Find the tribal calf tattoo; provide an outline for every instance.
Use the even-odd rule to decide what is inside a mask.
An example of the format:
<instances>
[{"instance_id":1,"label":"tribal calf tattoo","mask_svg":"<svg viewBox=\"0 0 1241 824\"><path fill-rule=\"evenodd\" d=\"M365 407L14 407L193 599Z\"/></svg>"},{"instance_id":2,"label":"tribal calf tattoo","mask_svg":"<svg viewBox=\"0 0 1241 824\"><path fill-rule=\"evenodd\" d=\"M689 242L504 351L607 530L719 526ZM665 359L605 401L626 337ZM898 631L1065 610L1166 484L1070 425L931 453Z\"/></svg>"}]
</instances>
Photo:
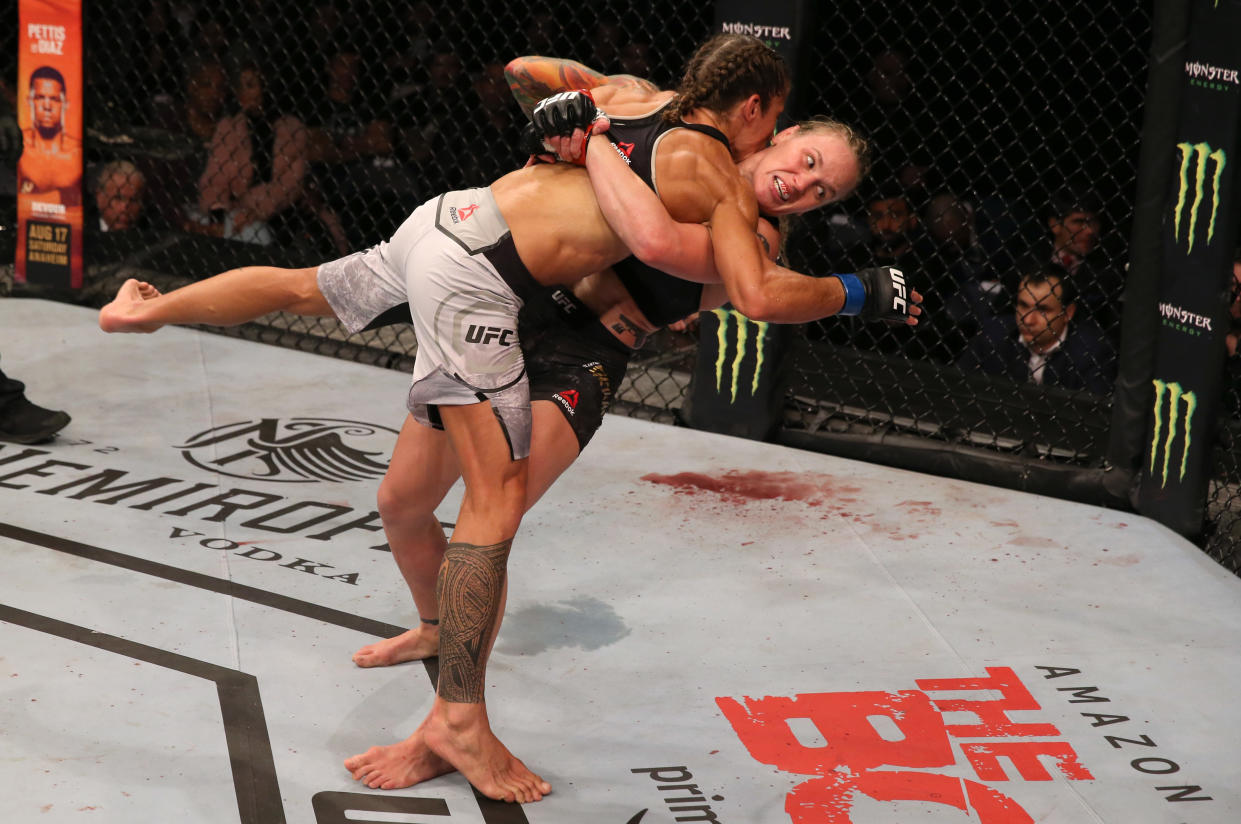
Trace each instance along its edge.
<instances>
[{"instance_id":1,"label":"tribal calf tattoo","mask_svg":"<svg viewBox=\"0 0 1241 824\"><path fill-rule=\"evenodd\" d=\"M439 675L437 693L441 699L458 703L479 703L483 701L486 660L495 631L506 573L506 565L512 539L494 545L480 546L467 543L449 543L438 574L436 592L440 607L441 629L439 648Z\"/></svg>"}]
</instances>

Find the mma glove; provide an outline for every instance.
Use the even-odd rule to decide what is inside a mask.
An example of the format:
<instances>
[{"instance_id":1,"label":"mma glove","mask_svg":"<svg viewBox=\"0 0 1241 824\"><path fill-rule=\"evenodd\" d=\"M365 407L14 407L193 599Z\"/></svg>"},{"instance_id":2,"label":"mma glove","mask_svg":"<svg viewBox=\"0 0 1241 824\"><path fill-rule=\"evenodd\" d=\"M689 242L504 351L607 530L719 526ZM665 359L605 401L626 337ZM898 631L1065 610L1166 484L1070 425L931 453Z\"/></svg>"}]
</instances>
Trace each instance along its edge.
<instances>
[{"instance_id":1,"label":"mma glove","mask_svg":"<svg viewBox=\"0 0 1241 824\"><path fill-rule=\"evenodd\" d=\"M540 101L532 110L532 121L522 133L522 148L532 154L542 154L548 151L541 138L553 136L569 137L578 128L584 133L579 162L584 164L585 152L589 141L591 124L601 113L596 106L592 95L586 90L575 90L557 94Z\"/></svg>"},{"instance_id":2,"label":"mma glove","mask_svg":"<svg viewBox=\"0 0 1241 824\"><path fill-rule=\"evenodd\" d=\"M861 270L853 274L834 275L844 284L846 295L845 304L838 314L845 315L855 315L869 321L882 321L894 325L902 325L906 323L913 305L912 293L901 270L888 266L880 266Z\"/></svg>"}]
</instances>

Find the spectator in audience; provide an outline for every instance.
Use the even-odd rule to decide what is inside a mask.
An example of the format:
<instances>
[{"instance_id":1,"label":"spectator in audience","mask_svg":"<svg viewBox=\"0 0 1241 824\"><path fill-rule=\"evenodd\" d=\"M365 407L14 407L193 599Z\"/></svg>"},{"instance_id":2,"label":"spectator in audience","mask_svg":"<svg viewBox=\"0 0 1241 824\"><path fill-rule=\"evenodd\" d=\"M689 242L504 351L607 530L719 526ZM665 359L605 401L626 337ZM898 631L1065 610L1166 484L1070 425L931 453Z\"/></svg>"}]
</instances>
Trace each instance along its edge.
<instances>
[{"instance_id":1,"label":"spectator in audience","mask_svg":"<svg viewBox=\"0 0 1241 824\"><path fill-rule=\"evenodd\" d=\"M1006 304L1003 286L989 257L979 240L974 204L954 193L945 191L932 196L924 212L924 224L934 247L934 253L938 266L944 273L943 317L968 339L978 332L983 322L997 315Z\"/></svg>"},{"instance_id":2,"label":"spectator in audience","mask_svg":"<svg viewBox=\"0 0 1241 824\"><path fill-rule=\"evenodd\" d=\"M193 61L187 68L182 100L160 108L154 125L167 131L190 136L205 146L209 145L227 102L229 91L229 82L227 73L222 62L217 57L207 56Z\"/></svg>"},{"instance_id":3,"label":"spectator in audience","mask_svg":"<svg viewBox=\"0 0 1241 824\"><path fill-rule=\"evenodd\" d=\"M857 109L859 122L863 131L877 148L875 176L877 180L898 179L908 188L916 188L919 178L931 164L931 158L942 155L942 146L926 144L939 134L940 129L927 112L924 96L917 93L915 63L906 51L895 47L886 47L876 52L864 75L866 91L846 103Z\"/></svg>"},{"instance_id":4,"label":"spectator in audience","mask_svg":"<svg viewBox=\"0 0 1241 824\"><path fill-rule=\"evenodd\" d=\"M396 166L393 126L381 107L375 105L375 90L366 78L360 52L352 46L344 46L330 55L326 63L324 88L315 96L317 103L304 115L309 137L308 156L313 166L304 190L304 199L335 236L336 215L344 214L353 218L348 226L341 224L345 241L333 245L337 252L375 242L373 228L365 223L376 216L370 206L378 189L375 168L387 169Z\"/></svg>"},{"instance_id":5,"label":"spectator in audience","mask_svg":"<svg viewBox=\"0 0 1241 824\"><path fill-rule=\"evenodd\" d=\"M984 324L981 332L972 339L957 363L965 371L980 371L1007 377L1014 381L1087 390L1098 395L1110 394L1115 375L1115 353L1111 342L1094 321L1078 314L1078 297L1071 277L1058 265L1046 263L1024 274L1018 282L1015 315L994 318Z\"/></svg>"},{"instance_id":6,"label":"spectator in audience","mask_svg":"<svg viewBox=\"0 0 1241 824\"><path fill-rule=\"evenodd\" d=\"M87 220L87 225L105 232L118 231L140 228L143 216L143 200L146 187L146 176L129 160L116 160L103 165L95 176L94 187L93 209Z\"/></svg>"},{"instance_id":7,"label":"spectator in audience","mask_svg":"<svg viewBox=\"0 0 1241 824\"><path fill-rule=\"evenodd\" d=\"M471 100L474 94L472 84L454 44L448 40L440 40L432 48L426 83L416 92L406 94L394 104L404 157L415 172L425 179L429 191L436 191L465 181L472 185L483 183L490 178L482 176L475 157L477 136L471 129L473 124L469 117L463 116L462 101Z\"/></svg>"},{"instance_id":8,"label":"spectator in audience","mask_svg":"<svg viewBox=\"0 0 1241 824\"><path fill-rule=\"evenodd\" d=\"M867 202L867 219L871 237L870 248L871 262L876 265L911 266L921 265L923 261L914 259L927 251L925 237L921 231L917 209L906 191L896 183L887 183L872 195Z\"/></svg>"},{"instance_id":9,"label":"spectator in audience","mask_svg":"<svg viewBox=\"0 0 1241 824\"><path fill-rule=\"evenodd\" d=\"M183 84L186 56L189 49L189 40L174 15L169 0L148 0L141 14L141 24L133 29L136 39L132 48L138 59L134 62L131 55L123 56L133 68L129 78L130 82L144 89L147 96L162 105L168 104Z\"/></svg>"},{"instance_id":10,"label":"spectator in audience","mask_svg":"<svg viewBox=\"0 0 1241 824\"><path fill-rule=\"evenodd\" d=\"M1113 331L1118 327L1124 282L1123 275L1116 267L1111 266L1100 248L1102 229L1101 202L1093 192L1066 187L1052 194L1042 216L1050 234L1041 249L1037 248L1031 257L1019 263L1014 274L1019 275L1040 264L1052 263L1062 268L1071 276L1078 291L1081 311L1106 331Z\"/></svg>"},{"instance_id":11,"label":"spectator in audience","mask_svg":"<svg viewBox=\"0 0 1241 824\"><path fill-rule=\"evenodd\" d=\"M234 75L234 92L239 111L219 122L212 139L206 166L199 180L199 213L187 222L186 229L210 235L266 245L274 241L281 228L271 225L284 220L286 212L300 201L307 165L307 131L296 117L280 115L266 98L264 74L255 61L243 61Z\"/></svg>"},{"instance_id":12,"label":"spectator in audience","mask_svg":"<svg viewBox=\"0 0 1241 824\"><path fill-rule=\"evenodd\" d=\"M353 47L344 47L335 51L327 61L323 93L315 95L315 103L305 113L303 118L309 133L309 156L312 163L340 164L380 158L390 158L393 152L391 123L375 106L364 81L361 53Z\"/></svg>"},{"instance_id":13,"label":"spectator in audience","mask_svg":"<svg viewBox=\"0 0 1241 824\"><path fill-rule=\"evenodd\" d=\"M855 330L854 343L867 348L873 347L886 352L901 352L912 358L951 362L966 341L943 316L942 309L945 297L952 292L954 287L934 253L932 241L921 225L916 201L898 181L889 181L874 192L867 201L867 223L871 239L866 249L867 257L857 262L857 269L872 266L892 266L907 272L922 284L923 304L926 310L916 334L910 334L911 330L865 327ZM866 341L875 337L873 344Z\"/></svg>"},{"instance_id":14,"label":"spectator in audience","mask_svg":"<svg viewBox=\"0 0 1241 824\"><path fill-rule=\"evenodd\" d=\"M24 392L25 386L22 382L9 378L0 370L0 441L24 444L39 443L50 439L70 422L70 416L62 411L49 410L38 406L28 400Z\"/></svg>"}]
</instances>

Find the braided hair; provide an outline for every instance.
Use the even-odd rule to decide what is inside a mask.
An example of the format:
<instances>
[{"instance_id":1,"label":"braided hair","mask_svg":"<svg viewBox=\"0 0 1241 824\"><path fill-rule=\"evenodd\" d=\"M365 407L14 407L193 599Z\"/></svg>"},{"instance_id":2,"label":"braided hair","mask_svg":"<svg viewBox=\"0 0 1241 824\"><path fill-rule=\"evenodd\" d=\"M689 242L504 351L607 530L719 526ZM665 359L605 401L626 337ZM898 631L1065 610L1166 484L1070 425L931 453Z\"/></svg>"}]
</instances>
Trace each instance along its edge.
<instances>
[{"instance_id":1,"label":"braided hair","mask_svg":"<svg viewBox=\"0 0 1241 824\"><path fill-rule=\"evenodd\" d=\"M790 86L788 67L780 54L755 37L737 34L717 34L700 46L688 62L673 102L664 113L669 121L679 121L692 110L700 108L722 113L757 93L765 110L775 98L787 96Z\"/></svg>"}]
</instances>

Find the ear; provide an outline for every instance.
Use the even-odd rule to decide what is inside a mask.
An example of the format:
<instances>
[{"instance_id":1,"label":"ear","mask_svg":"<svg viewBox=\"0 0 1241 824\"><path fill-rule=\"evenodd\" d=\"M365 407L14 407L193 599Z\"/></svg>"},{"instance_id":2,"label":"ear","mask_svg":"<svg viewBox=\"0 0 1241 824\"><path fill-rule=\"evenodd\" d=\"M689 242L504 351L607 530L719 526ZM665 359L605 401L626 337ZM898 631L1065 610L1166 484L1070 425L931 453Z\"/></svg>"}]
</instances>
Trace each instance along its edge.
<instances>
[{"instance_id":1,"label":"ear","mask_svg":"<svg viewBox=\"0 0 1241 824\"><path fill-rule=\"evenodd\" d=\"M741 111L745 122L752 122L760 118L763 113L763 107L761 97L757 94L752 94L743 102Z\"/></svg>"},{"instance_id":2,"label":"ear","mask_svg":"<svg viewBox=\"0 0 1241 824\"><path fill-rule=\"evenodd\" d=\"M773 136L772 143L777 144L784 142L784 141L793 137L800 132L801 128L800 126L795 124L784 129L778 132Z\"/></svg>"}]
</instances>

